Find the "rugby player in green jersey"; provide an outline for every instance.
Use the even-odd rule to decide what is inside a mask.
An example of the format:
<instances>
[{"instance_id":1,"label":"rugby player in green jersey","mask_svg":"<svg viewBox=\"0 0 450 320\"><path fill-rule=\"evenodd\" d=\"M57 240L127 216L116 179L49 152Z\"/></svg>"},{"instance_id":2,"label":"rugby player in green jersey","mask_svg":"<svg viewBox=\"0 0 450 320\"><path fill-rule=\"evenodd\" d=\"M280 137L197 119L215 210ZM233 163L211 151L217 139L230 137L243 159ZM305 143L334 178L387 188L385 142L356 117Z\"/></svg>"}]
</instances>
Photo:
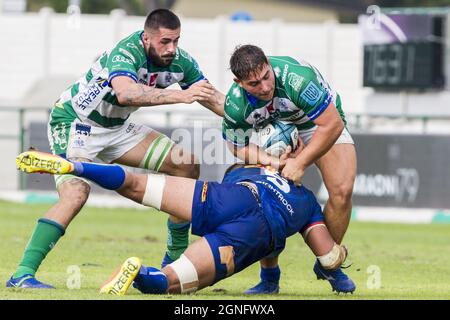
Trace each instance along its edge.
<instances>
[{"instance_id":1,"label":"rugby player in green jersey","mask_svg":"<svg viewBox=\"0 0 450 320\"><path fill-rule=\"evenodd\" d=\"M319 169L330 197L324 207L325 222L336 243L340 244L348 227L351 214L353 185L356 173L356 154L353 140L346 127L346 123L340 97L330 86L315 67L304 61L299 61L287 56L266 56L260 48L250 45L237 47L230 60L230 68L235 77L233 84L227 94L224 108L223 135L234 155L247 163L257 163L274 167L281 171L282 176L299 184L306 168L314 163ZM268 154L251 141L252 133L275 119L295 123L305 147L301 152L290 152L279 159ZM245 292L250 294L278 292L280 273L277 257L269 257L261 261L261 283ZM319 279L327 279L336 292L354 292L355 284L339 269L332 272L324 270L316 261L314 271Z\"/></svg>"},{"instance_id":2,"label":"rugby player in green jersey","mask_svg":"<svg viewBox=\"0 0 450 320\"><path fill-rule=\"evenodd\" d=\"M116 163L173 175L196 179L199 175L199 166L193 155L183 150L168 137L150 128L129 119L130 114L141 107L149 107L157 105L198 102L218 115L223 116L224 95L215 89L204 76L195 60L185 51L178 47L178 41L180 37L180 21L176 15L169 10L159 9L152 12L147 16L143 30L135 32L118 42L110 51L103 53L83 76L63 93L52 109L48 127L48 136L52 152L71 160L92 161L97 157L106 163ZM17 269L7 282L7 287L35 288L53 288L35 279L35 274L41 263L63 234L72 220L84 206L90 191L90 186L87 180L72 175L54 176L60 200L38 222ZM189 223L173 219L168 221L169 231L168 250L165 258L170 262L177 259L186 248L188 244ZM183 90L165 89L176 82Z\"/></svg>"}]
</instances>

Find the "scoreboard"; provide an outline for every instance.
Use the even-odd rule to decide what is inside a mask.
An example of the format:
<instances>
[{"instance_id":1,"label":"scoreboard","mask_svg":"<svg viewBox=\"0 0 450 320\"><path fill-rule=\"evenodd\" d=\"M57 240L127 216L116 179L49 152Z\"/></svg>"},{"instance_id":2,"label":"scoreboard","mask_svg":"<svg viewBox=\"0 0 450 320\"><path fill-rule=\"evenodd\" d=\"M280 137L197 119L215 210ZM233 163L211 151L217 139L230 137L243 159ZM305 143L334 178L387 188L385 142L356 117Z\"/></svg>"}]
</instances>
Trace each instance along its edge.
<instances>
[{"instance_id":1,"label":"scoreboard","mask_svg":"<svg viewBox=\"0 0 450 320\"><path fill-rule=\"evenodd\" d=\"M411 88L442 88L445 83L443 71L443 47L441 43L425 41L413 41L404 43L374 44L364 46L364 71L363 76L364 86L370 87Z\"/></svg>"},{"instance_id":2,"label":"scoreboard","mask_svg":"<svg viewBox=\"0 0 450 320\"><path fill-rule=\"evenodd\" d=\"M367 16L360 17L360 25L362 26L364 43L363 82L364 87L372 87L379 90L396 91L404 89L442 89L448 80L445 76L446 65L450 62L446 61L446 53L448 49L446 44L447 28L447 14L437 12L429 13L403 13L396 11L390 13L379 13L379 20L375 20L371 17Z\"/></svg>"}]
</instances>

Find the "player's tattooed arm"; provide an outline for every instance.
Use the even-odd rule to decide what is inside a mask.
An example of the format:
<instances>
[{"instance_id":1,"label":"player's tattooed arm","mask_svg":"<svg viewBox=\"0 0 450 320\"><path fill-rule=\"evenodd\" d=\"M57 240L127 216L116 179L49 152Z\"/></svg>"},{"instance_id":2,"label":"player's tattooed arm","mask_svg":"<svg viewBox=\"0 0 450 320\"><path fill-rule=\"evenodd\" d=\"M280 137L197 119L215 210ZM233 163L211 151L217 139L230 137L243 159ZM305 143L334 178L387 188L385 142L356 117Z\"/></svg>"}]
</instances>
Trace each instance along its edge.
<instances>
[{"instance_id":1,"label":"player's tattooed arm","mask_svg":"<svg viewBox=\"0 0 450 320\"><path fill-rule=\"evenodd\" d=\"M119 102L124 105L131 106L147 106L176 103L182 102L176 90L158 89L135 83L128 86L124 89L120 91L116 92L117 98Z\"/></svg>"},{"instance_id":2,"label":"player's tattooed arm","mask_svg":"<svg viewBox=\"0 0 450 320\"><path fill-rule=\"evenodd\" d=\"M181 91L177 90L163 89L159 89L136 83L130 78L123 76L112 78L111 85L120 104L128 106L149 106L165 104L181 103L184 102Z\"/></svg>"},{"instance_id":3,"label":"player's tattooed arm","mask_svg":"<svg viewBox=\"0 0 450 320\"><path fill-rule=\"evenodd\" d=\"M209 89L208 85L203 83L200 81L186 90L182 90L160 89L147 86L142 84L136 83L128 77L122 76L112 78L111 85L120 104L128 106L149 106L166 104L183 103L189 104L196 101L203 101L211 99L211 95L214 94L214 90Z\"/></svg>"}]
</instances>

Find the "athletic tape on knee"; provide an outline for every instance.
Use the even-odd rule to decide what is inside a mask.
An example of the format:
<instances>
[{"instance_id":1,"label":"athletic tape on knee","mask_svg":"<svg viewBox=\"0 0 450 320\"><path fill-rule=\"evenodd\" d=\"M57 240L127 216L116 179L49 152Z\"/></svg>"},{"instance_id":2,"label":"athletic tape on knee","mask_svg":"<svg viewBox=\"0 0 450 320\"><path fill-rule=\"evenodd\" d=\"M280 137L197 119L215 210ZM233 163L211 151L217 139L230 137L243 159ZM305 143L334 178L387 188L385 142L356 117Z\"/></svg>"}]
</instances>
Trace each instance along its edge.
<instances>
[{"instance_id":1,"label":"athletic tape on knee","mask_svg":"<svg viewBox=\"0 0 450 320\"><path fill-rule=\"evenodd\" d=\"M169 265L177 275L179 280L181 289L181 293L191 293L195 292L198 288L199 283L197 271L191 261L183 254L182 254L179 259Z\"/></svg>"},{"instance_id":2,"label":"athletic tape on knee","mask_svg":"<svg viewBox=\"0 0 450 320\"><path fill-rule=\"evenodd\" d=\"M319 261L323 268L329 270L333 270L339 268L341 265L345 260L347 255L347 251L346 248L335 243L333 247L330 251L330 252L322 256L317 257Z\"/></svg>"},{"instance_id":3,"label":"athletic tape on knee","mask_svg":"<svg viewBox=\"0 0 450 320\"><path fill-rule=\"evenodd\" d=\"M142 201L142 204L146 206L150 206L160 210L161 206L166 179L165 175L159 174L148 174L146 187Z\"/></svg>"},{"instance_id":4,"label":"athletic tape on knee","mask_svg":"<svg viewBox=\"0 0 450 320\"><path fill-rule=\"evenodd\" d=\"M323 223L319 223L311 225L303 232L303 235L302 233L304 239L306 240L308 235L312 229L314 229L316 227L323 226L321 227L325 227L327 226Z\"/></svg>"},{"instance_id":5,"label":"athletic tape on knee","mask_svg":"<svg viewBox=\"0 0 450 320\"><path fill-rule=\"evenodd\" d=\"M145 156L141 162L140 167L145 169L152 170L158 172L162 164L169 153L170 150L174 143L171 139L166 136L161 134L151 143L147 151Z\"/></svg>"}]
</instances>

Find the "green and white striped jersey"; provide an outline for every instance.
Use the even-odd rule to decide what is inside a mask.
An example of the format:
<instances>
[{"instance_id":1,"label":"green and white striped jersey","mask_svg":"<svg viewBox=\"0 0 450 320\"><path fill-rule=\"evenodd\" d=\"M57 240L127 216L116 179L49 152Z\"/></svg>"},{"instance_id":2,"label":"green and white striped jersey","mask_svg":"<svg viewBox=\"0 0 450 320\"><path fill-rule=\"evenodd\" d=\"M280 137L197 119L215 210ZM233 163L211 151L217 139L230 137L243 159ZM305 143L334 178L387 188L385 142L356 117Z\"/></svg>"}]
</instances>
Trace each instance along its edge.
<instances>
[{"instance_id":1,"label":"green and white striped jersey","mask_svg":"<svg viewBox=\"0 0 450 320\"><path fill-rule=\"evenodd\" d=\"M315 67L304 61L299 61L287 56L269 56L268 60L275 75L275 87L274 96L271 101L262 101L251 95L236 83L232 85L226 96L222 129L224 139L240 146L248 145L253 130L257 130L263 127L275 119L277 119L295 124L299 131L309 129L314 126L313 120L320 116L332 101L333 102L345 124L345 117L342 110L340 97L330 86Z\"/></svg>"},{"instance_id":2,"label":"green and white striped jersey","mask_svg":"<svg viewBox=\"0 0 450 320\"><path fill-rule=\"evenodd\" d=\"M196 61L184 50L177 48L175 58L168 67L158 67L150 61L145 52L143 43L141 38L143 30L134 33L122 40L111 50L102 54L85 74L74 84L64 91L55 105L53 111L60 114L64 112L66 117L78 118L84 122L107 128L120 126L124 123L132 112L136 111L140 107L131 107L120 104L110 84L112 79L117 76L127 76L132 78L135 82L158 88L165 88L177 82L182 89L186 89L192 84L200 80L205 79Z\"/></svg>"}]
</instances>

